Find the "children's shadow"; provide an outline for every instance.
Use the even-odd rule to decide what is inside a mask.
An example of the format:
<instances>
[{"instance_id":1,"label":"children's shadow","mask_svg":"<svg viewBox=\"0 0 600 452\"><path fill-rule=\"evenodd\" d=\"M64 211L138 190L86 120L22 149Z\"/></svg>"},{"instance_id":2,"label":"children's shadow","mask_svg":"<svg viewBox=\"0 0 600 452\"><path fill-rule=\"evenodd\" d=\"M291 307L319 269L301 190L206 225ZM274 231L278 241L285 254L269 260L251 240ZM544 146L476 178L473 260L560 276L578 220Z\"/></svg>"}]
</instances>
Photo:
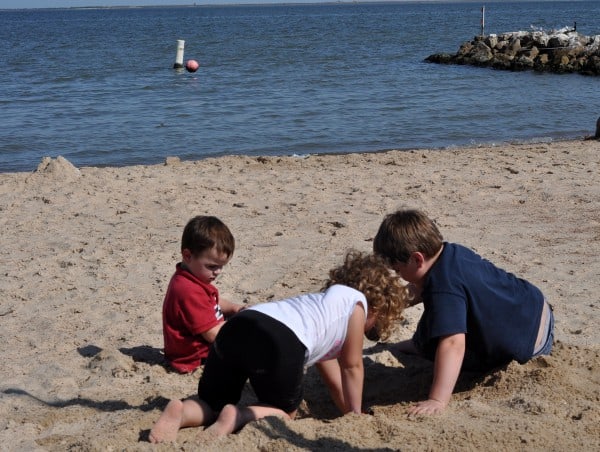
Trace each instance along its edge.
<instances>
[{"instance_id":1,"label":"children's shadow","mask_svg":"<svg viewBox=\"0 0 600 452\"><path fill-rule=\"evenodd\" d=\"M134 362L142 362L150 365L163 367L168 370L170 370L170 368L162 350L148 345L141 345L128 348L124 347L117 349L120 353L133 359ZM94 345L86 345L77 349L81 356L89 358L93 358L100 354L104 349Z\"/></svg>"},{"instance_id":2,"label":"children's shadow","mask_svg":"<svg viewBox=\"0 0 600 452\"><path fill-rule=\"evenodd\" d=\"M386 452L396 450L387 447L375 448L359 448L341 439L323 436L319 436L316 440L307 438L301 434L292 430L286 425L285 421L278 417L266 417L262 423L256 425L256 428L261 431L270 438L279 441L284 440L292 446L302 450L319 451L330 451L335 450L340 451L359 452Z\"/></svg>"},{"instance_id":3,"label":"children's shadow","mask_svg":"<svg viewBox=\"0 0 600 452\"><path fill-rule=\"evenodd\" d=\"M152 365L158 365L167 368L169 367L162 350L148 345L142 345L129 348L120 348L119 351L125 355L129 356L136 362L143 362Z\"/></svg>"},{"instance_id":4,"label":"children's shadow","mask_svg":"<svg viewBox=\"0 0 600 452\"><path fill-rule=\"evenodd\" d=\"M417 356L398 353L381 353L387 350L390 344L378 344L363 351L363 360L365 376L363 391L363 409L368 411L370 407L400 404L414 402L426 398L432 378L432 367L431 363ZM314 365L307 372L305 382L305 407L301 407L300 416L308 416L320 419L332 419L339 416L339 412L331 401L329 393Z\"/></svg>"},{"instance_id":5,"label":"children's shadow","mask_svg":"<svg viewBox=\"0 0 600 452\"><path fill-rule=\"evenodd\" d=\"M146 398L142 404L134 405L122 400L96 400L79 397L61 400L46 400L34 395L27 391L19 388L6 388L1 393L8 396L25 397L52 408L63 408L73 406L79 406L105 412L114 412L126 410L139 410L143 412L148 412L158 408L163 409L169 400L161 396ZM140 433L139 441L148 441L149 430L145 430Z\"/></svg>"},{"instance_id":6,"label":"children's shadow","mask_svg":"<svg viewBox=\"0 0 600 452\"><path fill-rule=\"evenodd\" d=\"M428 360L417 355L409 354L398 351L394 344L380 343L364 350L365 384L364 394L365 406L380 405L409 404L421 400L427 400L433 378L433 363ZM483 381L488 374L481 372L473 372L462 370L454 389L454 393L468 391ZM389 353L383 358L375 355L385 351Z\"/></svg>"},{"instance_id":7,"label":"children's shadow","mask_svg":"<svg viewBox=\"0 0 600 452\"><path fill-rule=\"evenodd\" d=\"M146 399L143 404L133 405L127 402L120 400L106 400L102 401L79 397L62 400L45 400L32 394L25 390L18 388L6 388L1 392L6 395L27 397L41 404L54 408L63 408L71 406L79 406L86 407L101 411L110 412L125 410L130 410L151 411L157 408L165 406L168 400L163 397L154 397Z\"/></svg>"}]
</instances>

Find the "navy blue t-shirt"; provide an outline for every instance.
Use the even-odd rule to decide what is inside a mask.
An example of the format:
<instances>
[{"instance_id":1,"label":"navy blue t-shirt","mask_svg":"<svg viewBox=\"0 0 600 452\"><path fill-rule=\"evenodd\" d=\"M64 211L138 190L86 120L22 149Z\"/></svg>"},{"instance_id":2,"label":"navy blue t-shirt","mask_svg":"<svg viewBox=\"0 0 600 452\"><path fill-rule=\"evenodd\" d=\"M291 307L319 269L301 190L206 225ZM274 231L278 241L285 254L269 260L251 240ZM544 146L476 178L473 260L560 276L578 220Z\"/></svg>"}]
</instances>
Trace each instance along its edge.
<instances>
[{"instance_id":1,"label":"navy blue t-shirt","mask_svg":"<svg viewBox=\"0 0 600 452\"><path fill-rule=\"evenodd\" d=\"M514 359L522 364L531 358L538 332L544 301L543 293L532 284L501 269L464 246L445 242L443 251L427 275L422 294L424 310L413 339L416 345L424 355L433 361L439 337L460 333L466 333L466 352L463 368L485 370L506 364Z\"/></svg>"}]
</instances>

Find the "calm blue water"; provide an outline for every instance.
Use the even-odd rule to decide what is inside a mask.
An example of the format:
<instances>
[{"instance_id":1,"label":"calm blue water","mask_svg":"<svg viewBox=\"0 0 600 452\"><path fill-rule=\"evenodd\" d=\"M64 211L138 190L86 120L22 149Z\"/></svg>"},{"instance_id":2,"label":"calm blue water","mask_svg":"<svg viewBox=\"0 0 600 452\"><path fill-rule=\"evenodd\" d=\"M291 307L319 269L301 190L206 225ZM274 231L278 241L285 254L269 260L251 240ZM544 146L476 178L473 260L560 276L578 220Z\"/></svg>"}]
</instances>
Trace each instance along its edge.
<instances>
[{"instance_id":1,"label":"calm blue water","mask_svg":"<svg viewBox=\"0 0 600 452\"><path fill-rule=\"evenodd\" d=\"M0 172L34 170L43 156L63 156L77 166L113 166L160 163L168 156L195 159L226 154L279 155L441 147L511 141L544 141L574 138L593 133L600 110L600 79L582 76L505 72L461 66L444 66L422 62L431 53L455 52L461 43L480 33L480 3L347 4L113 9L0 11ZM576 24L579 32L589 35L600 34L600 1L565 2L486 2L486 33L542 28L548 30ZM185 39L185 59L197 59L202 67L195 74L173 70L177 39Z\"/></svg>"}]
</instances>

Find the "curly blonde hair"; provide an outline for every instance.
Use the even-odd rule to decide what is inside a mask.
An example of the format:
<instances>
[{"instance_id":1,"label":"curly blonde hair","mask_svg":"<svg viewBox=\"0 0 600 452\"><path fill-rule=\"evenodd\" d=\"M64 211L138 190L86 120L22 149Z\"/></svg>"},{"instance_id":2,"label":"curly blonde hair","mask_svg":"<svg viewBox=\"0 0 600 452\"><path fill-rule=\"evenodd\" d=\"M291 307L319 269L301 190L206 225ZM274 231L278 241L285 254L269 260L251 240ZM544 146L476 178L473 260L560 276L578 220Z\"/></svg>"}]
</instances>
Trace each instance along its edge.
<instances>
[{"instance_id":1,"label":"curly blonde hair","mask_svg":"<svg viewBox=\"0 0 600 452\"><path fill-rule=\"evenodd\" d=\"M389 337L396 322L401 319L404 308L408 306L411 296L409 290L401 283L399 278L391 272L382 258L372 254L362 253L351 249L346 255L343 264L329 271L329 278L322 289L326 289L336 284L342 284L362 292L366 297L369 311L368 315L376 318L375 328L380 338L385 340Z\"/></svg>"}]
</instances>

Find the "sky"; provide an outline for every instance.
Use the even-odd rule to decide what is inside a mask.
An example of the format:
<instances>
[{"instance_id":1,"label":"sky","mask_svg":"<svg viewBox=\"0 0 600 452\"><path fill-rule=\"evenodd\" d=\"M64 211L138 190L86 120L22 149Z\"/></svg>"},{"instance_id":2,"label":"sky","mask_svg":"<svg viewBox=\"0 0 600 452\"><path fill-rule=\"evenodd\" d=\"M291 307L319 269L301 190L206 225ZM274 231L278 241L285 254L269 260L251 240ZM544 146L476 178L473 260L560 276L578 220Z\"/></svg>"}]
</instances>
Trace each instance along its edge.
<instances>
[{"instance_id":1,"label":"sky","mask_svg":"<svg viewBox=\"0 0 600 452\"><path fill-rule=\"evenodd\" d=\"M0 0L0 9L27 8L59 8L100 6L104 7L115 6L148 6L165 5L169 6L174 5L192 5L195 3L199 5L234 3L287 3L311 1L323 1L321 0Z\"/></svg>"},{"instance_id":2,"label":"sky","mask_svg":"<svg viewBox=\"0 0 600 452\"><path fill-rule=\"evenodd\" d=\"M103 6L142 6L165 5L190 5L194 3L194 0L0 0L0 9L25 8L53 8ZM196 0L197 4L217 3L217 1L211 0ZM218 3L225 3L225 1L221 1Z\"/></svg>"},{"instance_id":3,"label":"sky","mask_svg":"<svg viewBox=\"0 0 600 452\"><path fill-rule=\"evenodd\" d=\"M335 0L0 0L0 9L29 8L58 8L99 6L103 7L118 6L148 6L165 5L169 6L174 5L191 5L195 4L199 5L222 4L233 3L237 4L244 3L283 3L306 2L329 1L337 1ZM427 1L436 1L434 0L424 0Z\"/></svg>"},{"instance_id":4,"label":"sky","mask_svg":"<svg viewBox=\"0 0 600 452\"><path fill-rule=\"evenodd\" d=\"M261 3L276 3L315 2L338 1L336 0L0 0L0 9L29 8L57 8L80 7L89 7L98 6L102 7L119 6L151 6L164 5L168 6L175 5L191 5L195 4L200 5L220 4ZM421 1L441 1L439 0L418 0ZM411 1L409 0L394 0L397 1ZM485 0L480 0L484 4ZM350 0L341 0L344 1L352 1ZM466 0L469 1L477 1L475 0Z\"/></svg>"}]
</instances>

